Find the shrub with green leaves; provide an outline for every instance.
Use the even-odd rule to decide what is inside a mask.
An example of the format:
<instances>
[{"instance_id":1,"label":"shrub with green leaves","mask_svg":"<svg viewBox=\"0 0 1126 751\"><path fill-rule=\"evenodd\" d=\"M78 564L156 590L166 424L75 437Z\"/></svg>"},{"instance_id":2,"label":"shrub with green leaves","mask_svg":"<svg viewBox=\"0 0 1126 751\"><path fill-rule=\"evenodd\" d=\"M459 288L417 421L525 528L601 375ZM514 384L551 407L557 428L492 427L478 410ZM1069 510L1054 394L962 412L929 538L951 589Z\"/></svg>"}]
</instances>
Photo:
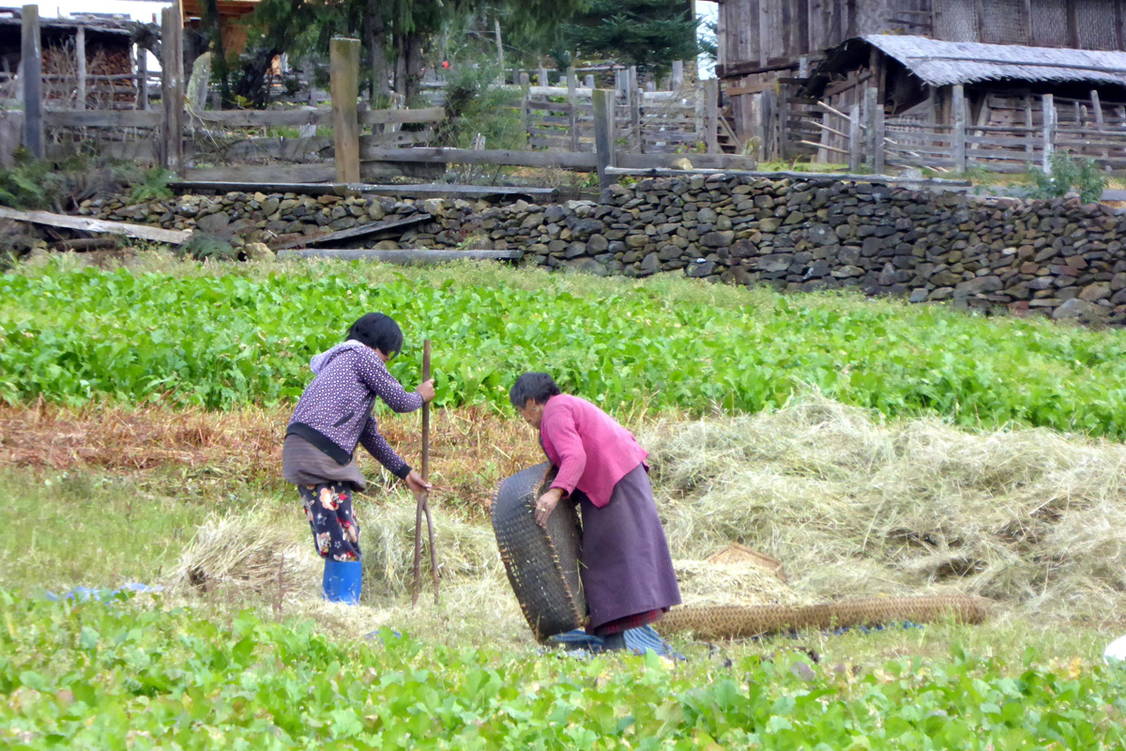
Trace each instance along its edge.
<instances>
[{"instance_id":1,"label":"shrub with green leaves","mask_svg":"<svg viewBox=\"0 0 1126 751\"><path fill-rule=\"evenodd\" d=\"M1032 198L1045 199L1062 197L1075 190L1083 202L1087 203L1099 200L1106 185L1106 178L1099 170L1094 160L1090 158L1077 162L1064 153L1058 151L1052 154L1050 161L1050 171L1046 173L1038 169L1031 170L1034 187L1027 195Z\"/></svg>"},{"instance_id":2,"label":"shrub with green leaves","mask_svg":"<svg viewBox=\"0 0 1126 751\"><path fill-rule=\"evenodd\" d=\"M402 323L408 346L391 370L409 386L417 382L422 338L432 338L440 407L482 403L507 411L507 388L525 370L550 370L564 388L590 398L611 411L674 408L700 413L712 410L751 411L782 405L795 392L812 387L839 401L876 409L888 416L938 414L961 424L995 426L1013 422L1126 438L1126 331L1090 330L1039 321L973 316L937 306L913 306L837 294L789 295L684 280L658 279L647 282L465 266L433 270L321 263L266 272L236 267L143 273L53 267L0 277L0 400L13 403L40 398L75 405L106 399L120 403L159 402L221 409L244 403L270 404L296 399L309 379L308 358L340 341L349 324L365 311L384 311Z\"/></svg>"},{"instance_id":3,"label":"shrub with green leaves","mask_svg":"<svg viewBox=\"0 0 1126 751\"><path fill-rule=\"evenodd\" d=\"M141 609L124 597L107 603L28 600L0 591L0 685L0 745L9 749L199 748L232 749L600 749L805 748L820 751L881 748L1023 749L1028 748L1112 749L1126 742L1126 672L1081 662L1055 668L1041 664L1032 649L1016 665L955 650L944 659L902 658L874 667L820 665L793 651L773 660L747 656L726 667L704 658L675 666L653 655L602 657L584 660L552 655L503 655L493 649L429 645L384 629L371 641L337 644L314 632L307 622L271 623L245 611L223 623L189 610Z\"/></svg>"}]
</instances>

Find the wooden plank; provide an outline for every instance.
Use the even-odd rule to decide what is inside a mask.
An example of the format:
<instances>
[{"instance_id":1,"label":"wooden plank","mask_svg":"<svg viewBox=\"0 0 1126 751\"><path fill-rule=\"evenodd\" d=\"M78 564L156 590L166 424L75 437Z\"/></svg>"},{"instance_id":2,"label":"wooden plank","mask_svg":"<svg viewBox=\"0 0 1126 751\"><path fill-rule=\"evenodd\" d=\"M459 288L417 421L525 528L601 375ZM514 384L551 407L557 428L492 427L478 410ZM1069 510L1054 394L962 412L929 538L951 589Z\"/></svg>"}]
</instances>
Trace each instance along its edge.
<instances>
[{"instance_id":1,"label":"wooden plank","mask_svg":"<svg viewBox=\"0 0 1126 751\"><path fill-rule=\"evenodd\" d=\"M187 192L231 192L292 193L314 195L344 195L365 193L369 194L417 198L514 199L518 198L547 202L558 199L558 190L554 188L465 185L435 183L427 184L401 184L395 185L360 183L303 183L179 180L169 181L170 188Z\"/></svg>"},{"instance_id":2,"label":"wooden plank","mask_svg":"<svg viewBox=\"0 0 1126 751\"><path fill-rule=\"evenodd\" d=\"M445 121L445 110L441 107L431 107L429 108L401 109L378 109L359 113L359 122L364 125L383 124L406 124L435 123Z\"/></svg>"},{"instance_id":3,"label":"wooden plank","mask_svg":"<svg viewBox=\"0 0 1126 751\"><path fill-rule=\"evenodd\" d=\"M184 244L192 234L188 231L170 230L146 225L118 222L39 211L24 211L0 206L0 218L96 233L121 235L138 239L177 245Z\"/></svg>"},{"instance_id":4,"label":"wooden plank","mask_svg":"<svg viewBox=\"0 0 1126 751\"><path fill-rule=\"evenodd\" d=\"M972 182L964 179L921 178L866 174L844 173L829 173L782 171L762 171L750 169L715 169L703 168L695 166L689 170L681 170L665 168L637 169L617 167L607 169L613 176L662 177L673 177L688 174L727 174L770 179L824 179L899 185L921 185L948 189L967 188L972 187Z\"/></svg>"},{"instance_id":5,"label":"wooden plank","mask_svg":"<svg viewBox=\"0 0 1126 751\"><path fill-rule=\"evenodd\" d=\"M359 128L357 116L357 105L360 43L358 39L334 37L330 41L330 83L332 103L335 172L337 182L359 182L360 177L359 138Z\"/></svg>"},{"instance_id":6,"label":"wooden plank","mask_svg":"<svg viewBox=\"0 0 1126 751\"><path fill-rule=\"evenodd\" d=\"M278 127L331 124L332 110L312 108L302 108L295 110L278 111L268 110L264 111L254 110L203 110L196 113L197 118L210 125L218 125L232 127Z\"/></svg>"},{"instance_id":7,"label":"wooden plank","mask_svg":"<svg viewBox=\"0 0 1126 751\"><path fill-rule=\"evenodd\" d=\"M188 180L205 181L236 181L294 183L330 183L334 180L335 170L332 164L303 164L297 165L240 166L236 167L190 168L184 171L183 177Z\"/></svg>"},{"instance_id":8,"label":"wooden plank","mask_svg":"<svg viewBox=\"0 0 1126 751\"><path fill-rule=\"evenodd\" d=\"M274 245L274 249L284 249L332 243L370 235L394 229L404 229L431 220L431 215L424 213L419 213L400 219L396 219L370 223L355 227L319 235L300 237Z\"/></svg>"},{"instance_id":9,"label":"wooden plank","mask_svg":"<svg viewBox=\"0 0 1126 751\"><path fill-rule=\"evenodd\" d=\"M89 111L69 110L52 110L44 112L44 122L50 127L94 127L125 128L129 127L152 128L158 127L163 120L163 113L155 111L127 110L93 110Z\"/></svg>"},{"instance_id":10,"label":"wooden plank","mask_svg":"<svg viewBox=\"0 0 1126 751\"><path fill-rule=\"evenodd\" d=\"M519 250L457 250L411 249L379 250L369 249L286 249L277 253L277 258L282 260L293 259L319 258L341 260L365 260L395 263L438 263L462 260L517 260L523 257L524 252Z\"/></svg>"},{"instance_id":11,"label":"wooden plank","mask_svg":"<svg viewBox=\"0 0 1126 751\"><path fill-rule=\"evenodd\" d=\"M39 11L38 5L23 5L21 12L21 51L23 114L23 145L33 157L41 159L45 156L42 90L42 62Z\"/></svg>"},{"instance_id":12,"label":"wooden plank","mask_svg":"<svg viewBox=\"0 0 1126 751\"><path fill-rule=\"evenodd\" d=\"M438 164L460 163L465 164L500 164L513 166L550 167L593 170L597 167L594 153L542 152L488 149L477 150L434 147L416 147L412 148L366 148L361 153L362 160L380 162L408 162Z\"/></svg>"},{"instance_id":13,"label":"wooden plank","mask_svg":"<svg viewBox=\"0 0 1126 751\"><path fill-rule=\"evenodd\" d=\"M182 40L182 21L179 4L162 9L162 107L163 111L162 162L164 167L179 175L183 175L183 136L184 90Z\"/></svg>"}]
</instances>

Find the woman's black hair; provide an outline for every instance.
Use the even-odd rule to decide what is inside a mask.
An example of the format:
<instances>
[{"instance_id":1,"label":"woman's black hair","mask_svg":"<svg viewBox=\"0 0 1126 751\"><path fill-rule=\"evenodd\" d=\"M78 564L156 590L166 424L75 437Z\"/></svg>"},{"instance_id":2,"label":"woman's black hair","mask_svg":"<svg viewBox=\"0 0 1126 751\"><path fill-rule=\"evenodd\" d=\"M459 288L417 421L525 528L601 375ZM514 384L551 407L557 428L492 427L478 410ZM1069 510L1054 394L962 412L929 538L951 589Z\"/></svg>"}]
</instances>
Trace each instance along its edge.
<instances>
[{"instance_id":1,"label":"woman's black hair","mask_svg":"<svg viewBox=\"0 0 1126 751\"><path fill-rule=\"evenodd\" d=\"M510 398L512 405L518 409L524 408L529 398L538 404L544 404L550 397L562 393L550 375L540 372L528 372L520 376L510 390Z\"/></svg>"},{"instance_id":2,"label":"woman's black hair","mask_svg":"<svg viewBox=\"0 0 1126 751\"><path fill-rule=\"evenodd\" d=\"M390 317L381 313L368 313L359 318L349 329L346 338L359 341L369 346L381 350L388 357L400 352L403 344L403 334L398 324Z\"/></svg>"}]
</instances>

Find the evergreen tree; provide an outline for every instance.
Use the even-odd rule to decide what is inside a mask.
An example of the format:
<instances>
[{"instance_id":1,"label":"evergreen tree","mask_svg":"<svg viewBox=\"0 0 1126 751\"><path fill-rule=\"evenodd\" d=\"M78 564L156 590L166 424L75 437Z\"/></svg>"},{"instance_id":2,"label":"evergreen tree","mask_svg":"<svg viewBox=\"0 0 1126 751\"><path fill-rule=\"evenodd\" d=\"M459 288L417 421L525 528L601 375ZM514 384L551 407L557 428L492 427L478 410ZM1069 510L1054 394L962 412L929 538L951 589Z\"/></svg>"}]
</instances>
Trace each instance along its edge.
<instances>
[{"instance_id":1,"label":"evergreen tree","mask_svg":"<svg viewBox=\"0 0 1126 751\"><path fill-rule=\"evenodd\" d=\"M697 22L692 11L692 4L686 0L593 0L588 10L575 16L563 29L563 43L567 48L576 50L580 55L612 58L620 62L634 64L647 69L667 67L673 60L694 58L699 50L696 35Z\"/></svg>"}]
</instances>

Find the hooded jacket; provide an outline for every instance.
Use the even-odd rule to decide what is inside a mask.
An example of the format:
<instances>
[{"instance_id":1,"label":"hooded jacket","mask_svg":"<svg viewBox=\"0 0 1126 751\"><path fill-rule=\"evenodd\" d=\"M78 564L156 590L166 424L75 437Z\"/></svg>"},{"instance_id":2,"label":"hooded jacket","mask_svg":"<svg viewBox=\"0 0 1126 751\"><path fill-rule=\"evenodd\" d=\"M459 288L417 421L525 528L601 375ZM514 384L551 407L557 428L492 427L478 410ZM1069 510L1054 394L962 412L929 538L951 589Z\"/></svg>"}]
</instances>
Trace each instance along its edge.
<instances>
[{"instance_id":1,"label":"hooded jacket","mask_svg":"<svg viewBox=\"0 0 1126 751\"><path fill-rule=\"evenodd\" d=\"M316 376L302 394L285 433L301 436L343 466L351 461L358 443L391 472L402 479L410 472L410 467L391 447L379 432L372 410L377 396L396 412L405 413L421 408L424 399L416 392L407 392L388 371L383 361L373 349L356 340L349 340L312 358L310 366Z\"/></svg>"}]
</instances>

